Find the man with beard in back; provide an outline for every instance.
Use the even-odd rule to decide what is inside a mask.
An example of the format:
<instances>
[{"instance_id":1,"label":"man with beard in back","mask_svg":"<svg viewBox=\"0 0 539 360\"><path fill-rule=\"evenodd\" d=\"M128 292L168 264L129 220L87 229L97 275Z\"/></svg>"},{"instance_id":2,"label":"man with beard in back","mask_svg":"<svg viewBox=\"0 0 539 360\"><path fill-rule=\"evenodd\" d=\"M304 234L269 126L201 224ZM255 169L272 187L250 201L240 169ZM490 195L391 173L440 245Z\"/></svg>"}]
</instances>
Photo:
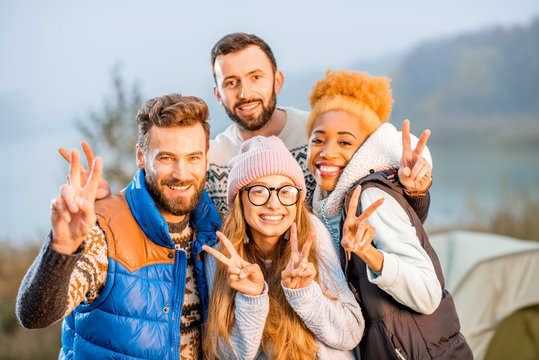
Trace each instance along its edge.
<instances>
[{"instance_id":1,"label":"man with beard in back","mask_svg":"<svg viewBox=\"0 0 539 360\"><path fill-rule=\"evenodd\" d=\"M91 170L85 172L80 163L78 150L71 151L69 183L61 187L60 195L51 202L52 230L40 253L23 279L17 299L17 314L21 323L28 328L43 328L63 318L61 359L110 358L201 359L201 330L207 307L207 287L204 274L202 245L214 245L217 240L214 232L222 226L219 213L204 190L205 175L208 167L209 130L207 106L200 98L172 94L150 100L143 105L137 116L139 131L136 160L139 168L132 181L122 193L110 196L94 203L101 176L101 158L94 158L89 147L85 148Z\"/></svg>"}]
</instances>

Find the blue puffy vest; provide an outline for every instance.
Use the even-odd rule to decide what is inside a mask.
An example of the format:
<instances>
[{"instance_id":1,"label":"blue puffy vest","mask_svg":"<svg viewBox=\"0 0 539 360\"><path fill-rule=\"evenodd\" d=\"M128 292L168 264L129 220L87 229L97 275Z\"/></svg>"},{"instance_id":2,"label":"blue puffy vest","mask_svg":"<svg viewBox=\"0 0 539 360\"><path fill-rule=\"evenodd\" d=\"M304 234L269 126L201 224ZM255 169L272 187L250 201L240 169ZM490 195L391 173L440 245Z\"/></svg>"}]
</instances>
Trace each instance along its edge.
<instances>
[{"instance_id":1,"label":"blue puffy vest","mask_svg":"<svg viewBox=\"0 0 539 360\"><path fill-rule=\"evenodd\" d=\"M105 233L108 247L109 265L106 283L99 296L91 304L81 304L64 320L62 328L62 348L59 359L180 359L180 325L185 289L187 260L185 252L175 249L175 245L169 236L168 225L158 210L146 187L143 170L139 170L123 194L114 195L96 203L96 210L99 225ZM221 217L205 190L191 216L191 224L196 235L192 246L195 274L203 311L202 316L205 321L208 303L208 292L204 273L202 244L213 246L217 240L215 233L222 225Z\"/></svg>"}]
</instances>

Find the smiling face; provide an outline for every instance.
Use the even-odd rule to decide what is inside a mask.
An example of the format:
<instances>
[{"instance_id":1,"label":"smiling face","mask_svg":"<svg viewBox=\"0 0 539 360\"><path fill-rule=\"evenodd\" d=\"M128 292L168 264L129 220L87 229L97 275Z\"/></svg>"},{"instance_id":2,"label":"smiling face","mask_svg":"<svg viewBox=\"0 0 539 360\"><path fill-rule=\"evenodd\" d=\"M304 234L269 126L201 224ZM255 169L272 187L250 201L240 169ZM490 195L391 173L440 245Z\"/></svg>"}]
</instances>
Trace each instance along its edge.
<instances>
[{"instance_id":1,"label":"smiling face","mask_svg":"<svg viewBox=\"0 0 539 360\"><path fill-rule=\"evenodd\" d=\"M322 114L314 121L308 147L308 167L321 189L329 192L333 191L343 170L356 152L369 135L365 130L361 128L359 119L355 116L345 111L329 111Z\"/></svg>"},{"instance_id":2,"label":"smiling face","mask_svg":"<svg viewBox=\"0 0 539 360\"><path fill-rule=\"evenodd\" d=\"M268 56L257 46L253 45L237 52L217 56L214 65L214 71L216 83L214 87L214 93L217 99L224 108L231 120L235 122L243 129L249 131L256 131L262 129L269 121L275 110L276 102L276 94L280 93L283 77L281 71L274 71Z\"/></svg>"},{"instance_id":3,"label":"smiling face","mask_svg":"<svg viewBox=\"0 0 539 360\"><path fill-rule=\"evenodd\" d=\"M137 167L144 169L146 182L149 191L166 221L171 222L178 222L196 206L204 187L206 171L207 170L206 137L202 124L198 123L192 126L160 127L154 126L149 130L148 142L143 154L143 150L137 147Z\"/></svg>"},{"instance_id":4,"label":"smiling face","mask_svg":"<svg viewBox=\"0 0 539 360\"><path fill-rule=\"evenodd\" d=\"M240 193L242 204L244 217L250 231L253 240L264 253L270 253L280 238L290 227L296 218L297 208L297 204L289 206L282 205L277 196L276 191L272 191L269 199L267 203L261 206L254 205L249 201L247 191L242 190ZM271 175L258 178L247 186L263 185L269 188L278 188L285 185L295 185L290 178L280 175Z\"/></svg>"}]
</instances>

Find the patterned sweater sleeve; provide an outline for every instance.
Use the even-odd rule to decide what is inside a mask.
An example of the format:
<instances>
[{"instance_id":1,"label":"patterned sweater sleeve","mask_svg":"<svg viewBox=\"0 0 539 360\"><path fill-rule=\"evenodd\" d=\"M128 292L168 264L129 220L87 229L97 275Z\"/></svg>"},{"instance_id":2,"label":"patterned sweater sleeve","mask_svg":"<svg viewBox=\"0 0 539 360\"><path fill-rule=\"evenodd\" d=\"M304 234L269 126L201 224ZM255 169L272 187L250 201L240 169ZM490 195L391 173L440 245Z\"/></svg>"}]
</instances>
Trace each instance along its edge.
<instances>
[{"instance_id":1,"label":"patterned sweater sleeve","mask_svg":"<svg viewBox=\"0 0 539 360\"><path fill-rule=\"evenodd\" d=\"M27 328L42 328L48 326L70 314L81 302L89 303L96 299L105 283L108 269L108 253L104 232L96 225L91 230L78 250L73 254L63 254L55 251L50 244L50 236L44 244L39 254L27 272L22 282L17 297L16 310L20 323Z\"/></svg>"},{"instance_id":2,"label":"patterned sweater sleeve","mask_svg":"<svg viewBox=\"0 0 539 360\"><path fill-rule=\"evenodd\" d=\"M291 306L298 314L309 329L314 333L318 340L335 349L346 350L352 349L360 342L364 329L364 320L360 307L348 286L330 238L329 233L325 227L315 216L310 216L314 226L313 230L316 234L316 248L320 257L318 262L319 270L319 277L318 282L312 282L310 286L300 289L289 289L283 286L284 293Z\"/></svg>"}]
</instances>

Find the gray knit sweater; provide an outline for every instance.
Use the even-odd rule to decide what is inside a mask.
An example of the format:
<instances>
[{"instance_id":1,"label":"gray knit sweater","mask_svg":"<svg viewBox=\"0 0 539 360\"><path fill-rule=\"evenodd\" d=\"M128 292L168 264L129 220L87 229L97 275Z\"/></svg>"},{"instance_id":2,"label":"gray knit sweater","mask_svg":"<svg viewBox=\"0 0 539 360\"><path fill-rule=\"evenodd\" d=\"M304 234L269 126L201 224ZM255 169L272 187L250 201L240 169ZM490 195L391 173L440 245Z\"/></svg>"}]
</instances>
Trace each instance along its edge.
<instances>
[{"instance_id":1,"label":"gray knit sweater","mask_svg":"<svg viewBox=\"0 0 539 360\"><path fill-rule=\"evenodd\" d=\"M348 286L330 239L329 233L323 224L315 216L310 215L316 237L316 244L319 257L319 283L313 281L310 286L300 289L289 289L283 286L284 293L289 303L306 325L315 334L319 350L318 355L319 359L354 359L351 351L359 342L362 336L364 328L364 320L360 308ZM263 292L260 296L249 296L237 291L235 302L235 323L230 332L230 344L220 343L229 359L267 359L260 346L262 339L262 335L269 309L269 300L267 283ZM217 262L211 255L205 263L208 286L212 292L214 278ZM331 297L322 294L322 287L325 293Z\"/></svg>"}]
</instances>

